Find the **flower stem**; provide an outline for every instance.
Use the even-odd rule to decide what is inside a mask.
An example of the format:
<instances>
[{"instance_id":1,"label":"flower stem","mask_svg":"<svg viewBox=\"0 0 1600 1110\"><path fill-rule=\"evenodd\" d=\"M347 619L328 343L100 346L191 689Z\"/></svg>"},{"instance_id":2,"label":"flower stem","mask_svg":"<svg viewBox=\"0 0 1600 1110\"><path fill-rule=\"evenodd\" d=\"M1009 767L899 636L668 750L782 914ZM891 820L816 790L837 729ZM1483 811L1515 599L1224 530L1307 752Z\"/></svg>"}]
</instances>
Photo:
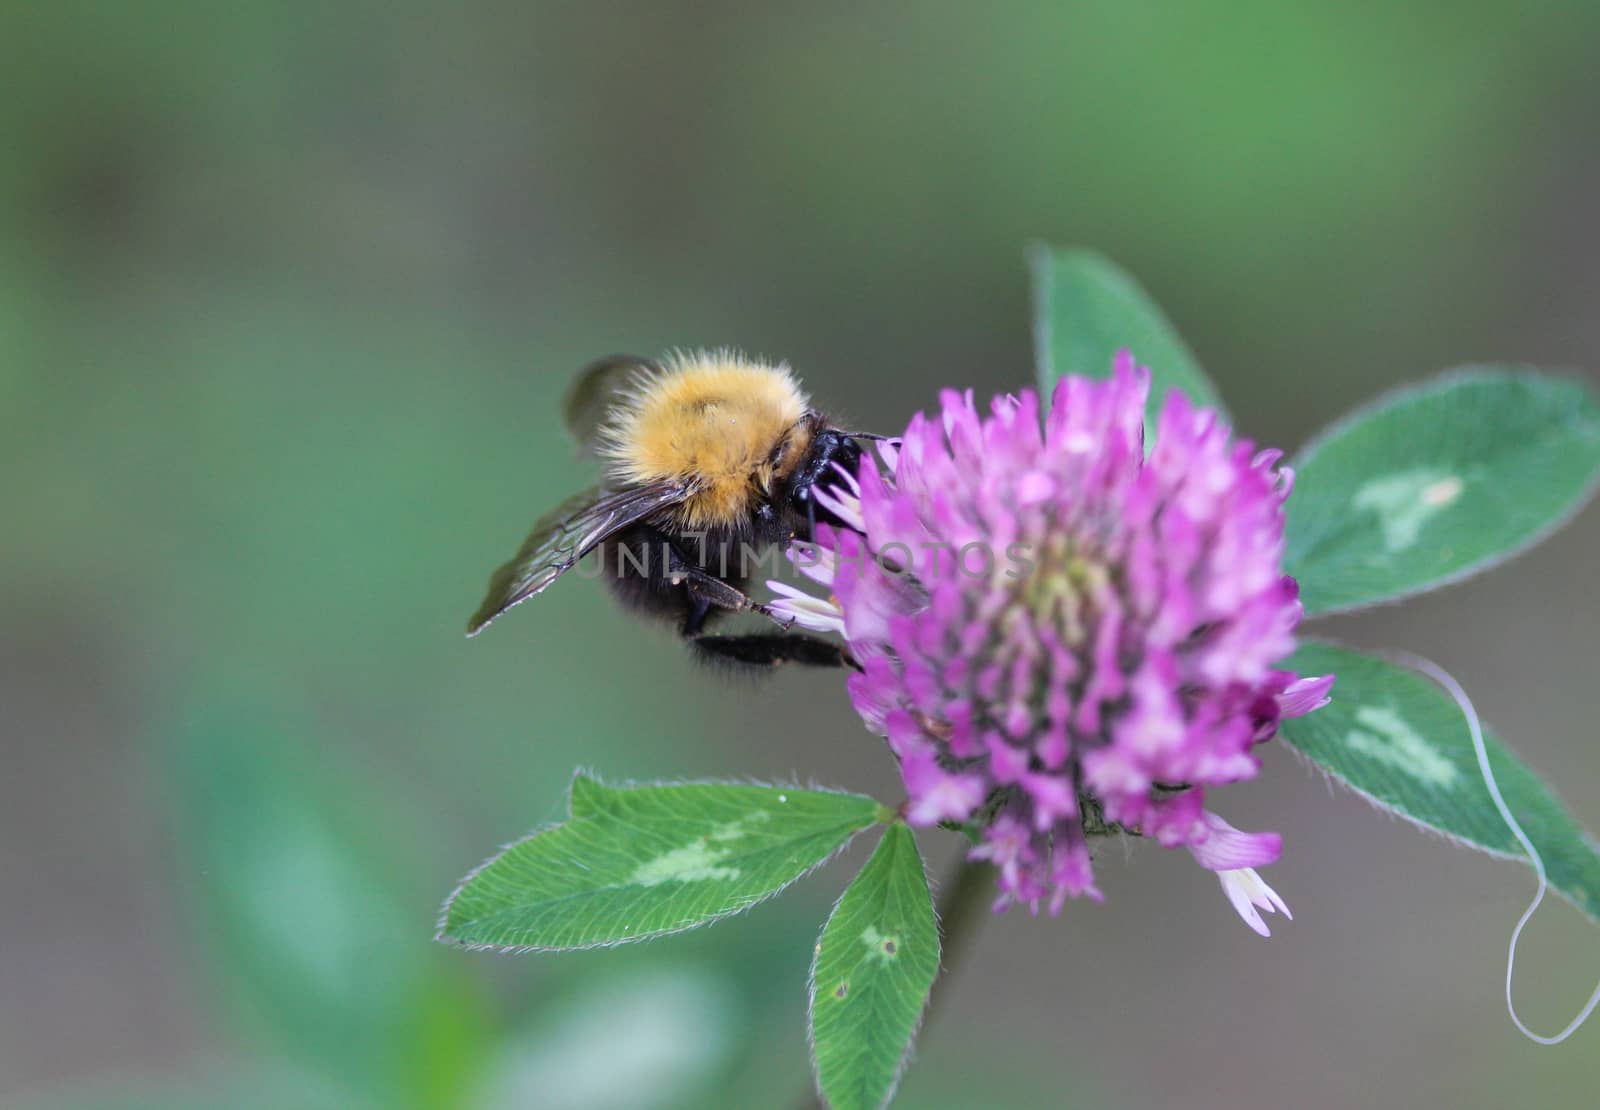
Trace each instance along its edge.
<instances>
[{"instance_id":1,"label":"flower stem","mask_svg":"<svg viewBox=\"0 0 1600 1110\"><path fill-rule=\"evenodd\" d=\"M942 1001L948 993L948 982L984 923L991 917L990 904L994 895L994 869L986 862L970 860L964 853L938 894L937 907L941 938L941 975L935 982L930 1003L922 1024L922 1033L926 1033L940 1011Z\"/></svg>"}]
</instances>

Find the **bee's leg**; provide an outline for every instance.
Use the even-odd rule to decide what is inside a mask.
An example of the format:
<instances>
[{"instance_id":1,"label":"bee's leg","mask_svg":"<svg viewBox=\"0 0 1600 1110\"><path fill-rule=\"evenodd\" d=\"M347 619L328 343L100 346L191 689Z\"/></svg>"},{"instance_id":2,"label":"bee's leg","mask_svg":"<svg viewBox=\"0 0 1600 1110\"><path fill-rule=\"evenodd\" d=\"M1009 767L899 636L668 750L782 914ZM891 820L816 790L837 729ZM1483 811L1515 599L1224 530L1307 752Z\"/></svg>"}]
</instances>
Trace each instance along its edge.
<instances>
[{"instance_id":1,"label":"bee's leg","mask_svg":"<svg viewBox=\"0 0 1600 1110\"><path fill-rule=\"evenodd\" d=\"M684 637L693 639L701 635L707 620L718 607L703 599L690 594L687 611L684 616L680 630Z\"/></svg>"},{"instance_id":2,"label":"bee's leg","mask_svg":"<svg viewBox=\"0 0 1600 1110\"><path fill-rule=\"evenodd\" d=\"M805 634L793 633L732 636L700 636L692 638L694 648L707 657L717 661L761 667L775 667L789 663L811 666L861 668L843 645Z\"/></svg>"},{"instance_id":3,"label":"bee's leg","mask_svg":"<svg viewBox=\"0 0 1600 1110\"><path fill-rule=\"evenodd\" d=\"M792 621L779 615L768 606L756 600L734 585L694 565L669 547L669 561L665 573L666 580L673 585L683 585L689 593L691 608L685 618L683 629L685 636L697 636L712 608L739 612L751 611L764 616L786 629L792 625Z\"/></svg>"}]
</instances>

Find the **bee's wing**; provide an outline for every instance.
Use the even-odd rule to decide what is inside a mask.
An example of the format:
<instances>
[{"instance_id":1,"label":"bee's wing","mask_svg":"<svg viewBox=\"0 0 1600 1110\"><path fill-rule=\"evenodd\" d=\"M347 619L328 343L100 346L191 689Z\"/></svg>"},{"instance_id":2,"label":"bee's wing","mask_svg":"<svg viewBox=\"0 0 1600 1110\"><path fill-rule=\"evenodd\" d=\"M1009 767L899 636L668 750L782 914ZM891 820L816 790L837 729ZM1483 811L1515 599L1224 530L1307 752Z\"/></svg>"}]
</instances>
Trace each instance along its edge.
<instances>
[{"instance_id":1,"label":"bee's wing","mask_svg":"<svg viewBox=\"0 0 1600 1110\"><path fill-rule=\"evenodd\" d=\"M505 611L541 592L609 536L659 510L681 501L689 491L680 483L659 483L613 490L597 487L579 493L539 519L515 557L494 571L485 598L468 623L468 636L475 635Z\"/></svg>"},{"instance_id":2,"label":"bee's wing","mask_svg":"<svg viewBox=\"0 0 1600 1110\"><path fill-rule=\"evenodd\" d=\"M660 366L651 360L629 355L612 355L598 360L585 367L576 378L565 399L563 410L564 421L570 433L586 453L593 453L598 433L622 392L642 378L659 372Z\"/></svg>"}]
</instances>

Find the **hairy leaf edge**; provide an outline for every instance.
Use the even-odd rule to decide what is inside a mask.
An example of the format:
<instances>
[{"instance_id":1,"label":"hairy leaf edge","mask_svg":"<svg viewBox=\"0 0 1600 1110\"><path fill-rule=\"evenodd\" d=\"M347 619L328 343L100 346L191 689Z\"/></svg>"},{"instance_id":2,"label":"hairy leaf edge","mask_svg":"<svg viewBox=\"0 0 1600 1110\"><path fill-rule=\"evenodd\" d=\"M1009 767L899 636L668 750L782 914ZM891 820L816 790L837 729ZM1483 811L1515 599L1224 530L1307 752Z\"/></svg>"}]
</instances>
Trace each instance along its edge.
<instances>
[{"instance_id":1,"label":"hairy leaf edge","mask_svg":"<svg viewBox=\"0 0 1600 1110\"><path fill-rule=\"evenodd\" d=\"M1534 379L1572 384L1594 397L1588 383L1571 371L1547 371L1527 365L1498 366L1490 364L1468 364L1391 388L1340 416L1314 434L1287 462L1298 474L1325 444L1374 413L1396 402L1454 382L1486 382ZM1512 560L1541 544L1571 523L1600 491L1600 466L1587 485L1574 499L1570 507L1520 542L1430 583L1374 599L1325 608L1306 609L1305 619L1354 613L1390 605L1457 584Z\"/></svg>"},{"instance_id":2,"label":"hairy leaf edge","mask_svg":"<svg viewBox=\"0 0 1600 1110\"><path fill-rule=\"evenodd\" d=\"M1345 776L1321 763L1286 738L1284 744L1303 765L1360 798L1377 811L1457 846L1493 859L1515 862L1531 869L1533 863L1524 853L1491 849L1403 812L1349 781ZM1561 810L1573 821L1585 846L1600 856L1600 841L1573 815L1573 811L1543 776L1533 773ZM1578 904L1573 897L1551 881L1548 888L1586 917L1600 924L1600 915ZM1346 645L1329 638L1303 641L1382 659L1372 652ZM1492 735L1498 744L1513 758L1533 769L1486 721L1482 721L1486 735ZM1286 736L1292 735L1299 724L1298 718L1280 723L1280 732Z\"/></svg>"},{"instance_id":3,"label":"hairy leaf edge","mask_svg":"<svg viewBox=\"0 0 1600 1110\"><path fill-rule=\"evenodd\" d=\"M910 837L910 846L923 870L924 881L928 889L935 928L935 938L940 964L903 1050L892 1079L879 1104L880 1110L892 1102L900 1084L914 1057L916 1043L929 1011L933 987L943 972L943 939L934 880L928 875L927 866L914 831L900 819L889 822L882 836L886 837L895 826L905 827ZM855 880L853 877L831 907L819 931L808 973L807 1038L815 1093L824 1105L830 1105L821 1087L821 1077L817 1062L814 1028L814 1010L817 996L816 983L817 966L821 953L822 937Z\"/></svg>"},{"instance_id":4,"label":"hairy leaf edge","mask_svg":"<svg viewBox=\"0 0 1600 1110\"><path fill-rule=\"evenodd\" d=\"M1031 278L1029 300L1034 356L1035 376L1042 400L1047 402L1056 383L1062 375L1055 372L1052 353L1054 329L1051 314L1045 310L1056 283L1049 264L1055 257L1076 256L1104 264L1127 281L1152 309L1173 343L1187 358L1199 379L1209 388L1210 398L1188 398L1196 408L1212 408L1231 429L1232 422L1220 389L1204 368L1192 347L1154 296L1130 271L1102 252L1083 246L1060 247L1043 240L1036 240L1025 246L1024 257ZM1141 352L1129 348L1137 362ZM1178 387L1168 386L1169 392Z\"/></svg>"},{"instance_id":5,"label":"hairy leaf edge","mask_svg":"<svg viewBox=\"0 0 1600 1110\"><path fill-rule=\"evenodd\" d=\"M568 784L568 813L566 819L541 825L521 837L501 845L493 854L473 868L459 881L443 903L435 926L434 941L462 950L516 955L532 953L582 951L608 948L689 932L745 912L781 894L791 886L821 869L843 852L865 831L892 818L892 810L864 794L837 788L747 779L630 780L615 785L604 782L596 772L579 767ZM878 808L873 821L851 832L829 853L813 865L764 895L688 926L581 945L558 946L542 945L507 945L463 940L447 932L450 910L461 892L484 871L510 851L544 834L559 828L572 819L572 799L580 781L608 791L620 791L637 788L684 786L755 786L763 788L843 795L874 801Z\"/></svg>"}]
</instances>

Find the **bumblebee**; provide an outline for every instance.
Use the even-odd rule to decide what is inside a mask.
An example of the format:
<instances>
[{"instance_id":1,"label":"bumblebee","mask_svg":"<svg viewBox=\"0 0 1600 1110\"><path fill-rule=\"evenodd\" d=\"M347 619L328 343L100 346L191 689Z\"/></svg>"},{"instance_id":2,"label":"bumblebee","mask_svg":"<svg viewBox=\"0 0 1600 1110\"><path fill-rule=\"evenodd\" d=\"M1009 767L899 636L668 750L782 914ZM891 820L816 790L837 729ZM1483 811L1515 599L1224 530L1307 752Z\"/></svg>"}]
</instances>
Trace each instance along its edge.
<instances>
[{"instance_id":1,"label":"bumblebee","mask_svg":"<svg viewBox=\"0 0 1600 1110\"><path fill-rule=\"evenodd\" d=\"M858 441L882 437L842 431L814 409L788 367L749 360L728 351L675 354L659 362L617 355L593 363L579 375L564 405L565 424L582 446L604 463L603 480L540 518L515 557L493 572L485 598L468 623L468 636L475 635L506 611L543 591L593 551L601 573L625 605L650 617L672 621L699 654L709 659L767 667L787 662L827 666L851 665L843 648L824 639L789 631L789 624L749 594L752 564L776 570L776 548L796 539L810 540L818 522L840 523L813 495L815 484L836 465L854 471L862 456ZM724 614L755 613L783 626L780 632L717 636L707 632Z\"/></svg>"}]
</instances>

